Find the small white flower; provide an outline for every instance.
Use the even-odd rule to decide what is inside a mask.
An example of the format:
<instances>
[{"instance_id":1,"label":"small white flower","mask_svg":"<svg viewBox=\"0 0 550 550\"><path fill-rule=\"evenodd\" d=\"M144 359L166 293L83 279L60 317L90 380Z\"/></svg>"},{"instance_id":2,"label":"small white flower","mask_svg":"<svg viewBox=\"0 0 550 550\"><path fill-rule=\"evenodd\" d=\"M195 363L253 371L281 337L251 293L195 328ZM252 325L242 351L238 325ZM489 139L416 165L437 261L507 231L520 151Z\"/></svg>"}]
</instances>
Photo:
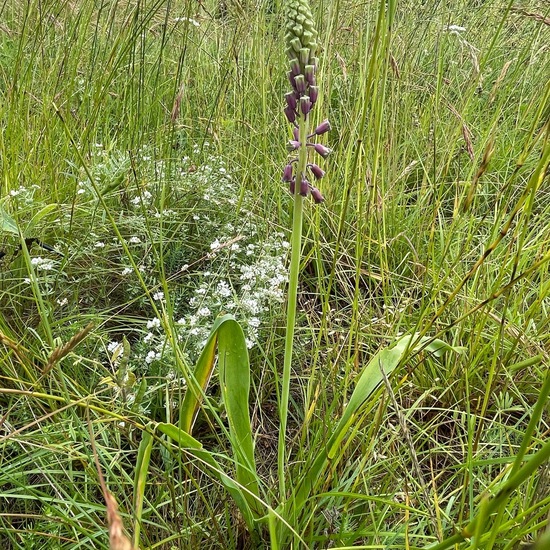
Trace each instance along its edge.
<instances>
[{"instance_id":1,"label":"small white flower","mask_svg":"<svg viewBox=\"0 0 550 550\"><path fill-rule=\"evenodd\" d=\"M45 271L52 270L54 267L53 263L51 260L40 257L36 257L31 259L31 263L36 269L40 269Z\"/></svg>"},{"instance_id":2,"label":"small white flower","mask_svg":"<svg viewBox=\"0 0 550 550\"><path fill-rule=\"evenodd\" d=\"M210 249L213 250L215 250L219 248L221 243L220 242L218 239L215 239L210 245Z\"/></svg>"},{"instance_id":3,"label":"small white flower","mask_svg":"<svg viewBox=\"0 0 550 550\"><path fill-rule=\"evenodd\" d=\"M156 352L151 350L151 352L150 350L145 358L145 360L147 364L151 364L152 362L158 358Z\"/></svg>"},{"instance_id":4,"label":"small white flower","mask_svg":"<svg viewBox=\"0 0 550 550\"><path fill-rule=\"evenodd\" d=\"M245 338L246 347L249 349L253 348L255 343L254 342L254 341L248 338Z\"/></svg>"},{"instance_id":5,"label":"small white flower","mask_svg":"<svg viewBox=\"0 0 550 550\"><path fill-rule=\"evenodd\" d=\"M196 20L192 18L184 17L177 17L173 20L176 22L187 22L191 24L196 27L200 27L200 23Z\"/></svg>"},{"instance_id":6,"label":"small white flower","mask_svg":"<svg viewBox=\"0 0 550 550\"><path fill-rule=\"evenodd\" d=\"M178 325L184 326L186 323L186 322L185 318L180 318L177 322Z\"/></svg>"},{"instance_id":7,"label":"small white flower","mask_svg":"<svg viewBox=\"0 0 550 550\"><path fill-rule=\"evenodd\" d=\"M153 296L152 296L155 301L160 301L164 299L164 294L162 291L158 291L154 293Z\"/></svg>"},{"instance_id":8,"label":"small white flower","mask_svg":"<svg viewBox=\"0 0 550 550\"><path fill-rule=\"evenodd\" d=\"M128 267L127 267L122 270L121 275L124 276L128 275L133 272L132 268Z\"/></svg>"},{"instance_id":9,"label":"small white flower","mask_svg":"<svg viewBox=\"0 0 550 550\"><path fill-rule=\"evenodd\" d=\"M146 335L143 339L143 341L147 343L151 341L154 337L154 334L151 332L150 332L146 334Z\"/></svg>"},{"instance_id":10,"label":"small white flower","mask_svg":"<svg viewBox=\"0 0 550 550\"><path fill-rule=\"evenodd\" d=\"M63 306L64 306L68 303L68 299L66 297L62 299L57 299L57 304L62 307Z\"/></svg>"},{"instance_id":11,"label":"small white flower","mask_svg":"<svg viewBox=\"0 0 550 550\"><path fill-rule=\"evenodd\" d=\"M120 342L116 341L111 341L107 346L107 350L111 353L113 353L121 344Z\"/></svg>"},{"instance_id":12,"label":"small white flower","mask_svg":"<svg viewBox=\"0 0 550 550\"><path fill-rule=\"evenodd\" d=\"M217 294L221 296L222 297L227 297L231 296L232 292L227 282L223 281L221 281L217 286Z\"/></svg>"},{"instance_id":13,"label":"small white flower","mask_svg":"<svg viewBox=\"0 0 550 550\"><path fill-rule=\"evenodd\" d=\"M94 244L95 248L103 248L105 247L105 243L101 241L99 241Z\"/></svg>"},{"instance_id":14,"label":"small white flower","mask_svg":"<svg viewBox=\"0 0 550 550\"><path fill-rule=\"evenodd\" d=\"M141 201L140 197L138 196L137 196L131 200L131 203L135 205L139 205Z\"/></svg>"},{"instance_id":15,"label":"small white flower","mask_svg":"<svg viewBox=\"0 0 550 550\"><path fill-rule=\"evenodd\" d=\"M197 312L197 316L200 317L206 317L210 316L211 313L209 308L207 307L202 307L204 308L200 308Z\"/></svg>"},{"instance_id":16,"label":"small white flower","mask_svg":"<svg viewBox=\"0 0 550 550\"><path fill-rule=\"evenodd\" d=\"M455 25L448 25L446 28L447 31L452 32L458 33L461 32L465 32L466 30L466 28L461 26Z\"/></svg>"},{"instance_id":17,"label":"small white flower","mask_svg":"<svg viewBox=\"0 0 550 550\"><path fill-rule=\"evenodd\" d=\"M155 317L156 318L150 319L152 320L147 321L146 328L149 329L156 328L160 327L161 324L159 319Z\"/></svg>"},{"instance_id":18,"label":"small white flower","mask_svg":"<svg viewBox=\"0 0 550 550\"><path fill-rule=\"evenodd\" d=\"M77 191L77 195L80 195L86 193L86 190L83 188L79 188Z\"/></svg>"},{"instance_id":19,"label":"small white flower","mask_svg":"<svg viewBox=\"0 0 550 550\"><path fill-rule=\"evenodd\" d=\"M134 236L130 238L128 242L132 244L137 244L141 243L141 239L138 237L136 236Z\"/></svg>"}]
</instances>

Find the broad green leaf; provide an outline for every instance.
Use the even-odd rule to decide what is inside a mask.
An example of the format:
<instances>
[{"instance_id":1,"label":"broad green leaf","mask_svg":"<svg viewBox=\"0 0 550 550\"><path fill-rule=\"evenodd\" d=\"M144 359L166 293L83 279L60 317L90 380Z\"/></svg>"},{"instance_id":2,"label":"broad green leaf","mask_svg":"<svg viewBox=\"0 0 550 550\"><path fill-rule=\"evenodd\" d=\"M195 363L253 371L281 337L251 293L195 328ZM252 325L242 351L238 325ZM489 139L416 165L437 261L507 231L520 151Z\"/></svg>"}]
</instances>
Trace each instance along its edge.
<instances>
[{"instance_id":1,"label":"broad green leaf","mask_svg":"<svg viewBox=\"0 0 550 550\"><path fill-rule=\"evenodd\" d=\"M212 330L198 361L192 377L188 380L189 384L180 408L179 426L184 432L191 433L198 411L201 402L212 374L215 364L218 329L224 322L233 316L227 315L218 318L215 322Z\"/></svg>"},{"instance_id":2,"label":"broad green leaf","mask_svg":"<svg viewBox=\"0 0 550 550\"><path fill-rule=\"evenodd\" d=\"M404 357L407 352L421 348L423 343L429 340L429 337L415 340L416 336L407 335L399 339L393 347L380 350L367 364L358 378L355 388L343 413L326 446L320 451L308 472L298 484L294 493L294 498L288 501L292 513L299 510L321 479L328 462L335 458L350 427L358 417L364 404L383 381L384 374L388 378ZM439 340L435 340L425 348L435 353L444 350L462 351L459 348L454 348Z\"/></svg>"},{"instance_id":3,"label":"broad green leaf","mask_svg":"<svg viewBox=\"0 0 550 550\"><path fill-rule=\"evenodd\" d=\"M0 232L10 233L19 236L19 231L18 226L14 218L4 210L2 206L0 206Z\"/></svg>"},{"instance_id":4,"label":"broad green leaf","mask_svg":"<svg viewBox=\"0 0 550 550\"><path fill-rule=\"evenodd\" d=\"M54 203L45 206L40 210L36 213L27 225L24 232L25 236L32 236L31 234L35 226L47 215L58 207L58 204Z\"/></svg>"},{"instance_id":5,"label":"broad green leaf","mask_svg":"<svg viewBox=\"0 0 550 550\"><path fill-rule=\"evenodd\" d=\"M236 475L237 481L255 495L259 497L259 484L255 466L254 449L249 410L250 369L248 352L243 331L239 324L232 318L226 318L218 329L218 345L220 382L223 400L228 419L231 441L237 470ZM251 497L248 502L254 508L258 501Z\"/></svg>"},{"instance_id":6,"label":"broad green leaf","mask_svg":"<svg viewBox=\"0 0 550 550\"><path fill-rule=\"evenodd\" d=\"M256 496L259 496L259 485L255 465L253 440L249 412L250 367L245 338L241 328L232 315L225 315L217 319L199 359L180 409L180 429L190 434L201 402L214 369L218 355L219 376L223 400L229 424L229 430L236 468L236 478L238 483L245 487ZM258 500L249 495L249 504L255 508Z\"/></svg>"},{"instance_id":7,"label":"broad green leaf","mask_svg":"<svg viewBox=\"0 0 550 550\"><path fill-rule=\"evenodd\" d=\"M221 466L215 459L210 452L203 449L201 443L175 425L167 423L159 423L157 426L158 430L168 436L177 444L179 448L185 450L188 454L197 458L199 462L208 466L207 471L222 483L234 500L240 510L247 525L251 532L256 529L254 518L246 497L238 483L237 483L227 475Z\"/></svg>"},{"instance_id":8,"label":"broad green leaf","mask_svg":"<svg viewBox=\"0 0 550 550\"><path fill-rule=\"evenodd\" d=\"M156 427L159 430L177 443L180 448L191 449L202 449L202 444L185 431L170 423L158 423Z\"/></svg>"},{"instance_id":9,"label":"broad green leaf","mask_svg":"<svg viewBox=\"0 0 550 550\"><path fill-rule=\"evenodd\" d=\"M464 353L468 348L460 346L452 346L442 340L438 339L433 339L433 340L428 337L423 337L419 342L418 346L424 350L428 351L438 358L442 357L447 351L452 351L458 354ZM426 342L430 343L426 346L422 346Z\"/></svg>"}]
</instances>

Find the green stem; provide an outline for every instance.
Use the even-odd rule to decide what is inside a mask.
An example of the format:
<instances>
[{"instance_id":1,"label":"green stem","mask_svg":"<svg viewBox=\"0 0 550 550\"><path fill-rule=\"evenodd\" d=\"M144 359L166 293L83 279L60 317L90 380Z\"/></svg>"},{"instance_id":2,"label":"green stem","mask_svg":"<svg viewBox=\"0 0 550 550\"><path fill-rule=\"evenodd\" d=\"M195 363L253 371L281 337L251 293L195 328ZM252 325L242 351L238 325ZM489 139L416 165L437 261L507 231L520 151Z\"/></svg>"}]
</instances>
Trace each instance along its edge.
<instances>
[{"instance_id":1,"label":"green stem","mask_svg":"<svg viewBox=\"0 0 550 550\"><path fill-rule=\"evenodd\" d=\"M304 197L300 196L300 185L301 175L305 173L307 161L307 150L306 146L308 131L308 119L301 114L299 121L299 137L300 145L295 187L292 231L291 242L291 260L289 274L287 317L281 397L279 409L280 413L280 427L278 445L278 466L279 486L281 503L286 500L285 470L286 460L286 434L290 388L291 368L293 348L294 332L297 304L297 292L301 253L301 244Z\"/></svg>"}]
</instances>

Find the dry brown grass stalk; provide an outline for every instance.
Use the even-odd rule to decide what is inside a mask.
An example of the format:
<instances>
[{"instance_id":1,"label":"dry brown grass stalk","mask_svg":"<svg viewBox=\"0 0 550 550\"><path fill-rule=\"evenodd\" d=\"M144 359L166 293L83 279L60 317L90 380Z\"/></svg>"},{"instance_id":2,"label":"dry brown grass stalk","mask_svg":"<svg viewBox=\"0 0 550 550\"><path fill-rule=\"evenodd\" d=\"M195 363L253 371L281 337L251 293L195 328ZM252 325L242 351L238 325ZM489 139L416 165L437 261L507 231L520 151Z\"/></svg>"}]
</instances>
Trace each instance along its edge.
<instances>
[{"instance_id":1,"label":"dry brown grass stalk","mask_svg":"<svg viewBox=\"0 0 550 550\"><path fill-rule=\"evenodd\" d=\"M89 415L89 410L87 410L91 446L102 492L106 505L106 511L109 535L109 546L110 550L137 550L126 535L124 531L124 524L118 512L118 505L115 498L108 489L102 472L96 447L91 423Z\"/></svg>"},{"instance_id":2,"label":"dry brown grass stalk","mask_svg":"<svg viewBox=\"0 0 550 550\"><path fill-rule=\"evenodd\" d=\"M43 376L47 375L54 365L69 354L89 333L94 327L94 323L89 323L86 327L76 334L65 344L54 349L50 355L47 363L42 372Z\"/></svg>"},{"instance_id":3,"label":"dry brown grass stalk","mask_svg":"<svg viewBox=\"0 0 550 550\"><path fill-rule=\"evenodd\" d=\"M0 331L0 343L10 349L13 353L19 362L24 365L29 365L30 363L29 359L27 358L27 354L25 349L21 347L18 343L13 340Z\"/></svg>"}]
</instances>

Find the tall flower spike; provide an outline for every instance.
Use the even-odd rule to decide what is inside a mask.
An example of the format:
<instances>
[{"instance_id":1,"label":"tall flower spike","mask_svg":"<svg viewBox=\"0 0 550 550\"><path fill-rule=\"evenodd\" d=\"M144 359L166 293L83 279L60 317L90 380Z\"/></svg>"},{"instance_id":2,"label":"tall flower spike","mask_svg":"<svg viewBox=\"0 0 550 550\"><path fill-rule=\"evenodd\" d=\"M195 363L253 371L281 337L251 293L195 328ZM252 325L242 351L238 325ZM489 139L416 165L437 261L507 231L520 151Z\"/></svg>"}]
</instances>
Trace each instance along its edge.
<instances>
[{"instance_id":1,"label":"tall flower spike","mask_svg":"<svg viewBox=\"0 0 550 550\"><path fill-rule=\"evenodd\" d=\"M287 313L284 357L279 398L280 421L277 458L280 498L284 500L288 495L285 479L287 475L287 453L286 438L288 414L290 399L290 386L294 332L296 317L298 284L300 265L304 199L310 194L315 204L323 201L322 193L307 180L308 169L315 179L320 179L324 174L321 168L308 162L308 156L313 147L323 158L330 151L325 146L307 141L315 138L317 134L309 132L311 114L318 101L317 79L318 75L317 42L317 33L308 0L284 0L283 4L286 16L285 27L286 50L289 60L289 80L292 90L286 97L285 115L293 125L293 139L288 144L289 151L295 158L289 161L283 173L283 178L294 198L294 206L292 216L291 255L289 272ZM281 547L287 547L282 540Z\"/></svg>"}]
</instances>

